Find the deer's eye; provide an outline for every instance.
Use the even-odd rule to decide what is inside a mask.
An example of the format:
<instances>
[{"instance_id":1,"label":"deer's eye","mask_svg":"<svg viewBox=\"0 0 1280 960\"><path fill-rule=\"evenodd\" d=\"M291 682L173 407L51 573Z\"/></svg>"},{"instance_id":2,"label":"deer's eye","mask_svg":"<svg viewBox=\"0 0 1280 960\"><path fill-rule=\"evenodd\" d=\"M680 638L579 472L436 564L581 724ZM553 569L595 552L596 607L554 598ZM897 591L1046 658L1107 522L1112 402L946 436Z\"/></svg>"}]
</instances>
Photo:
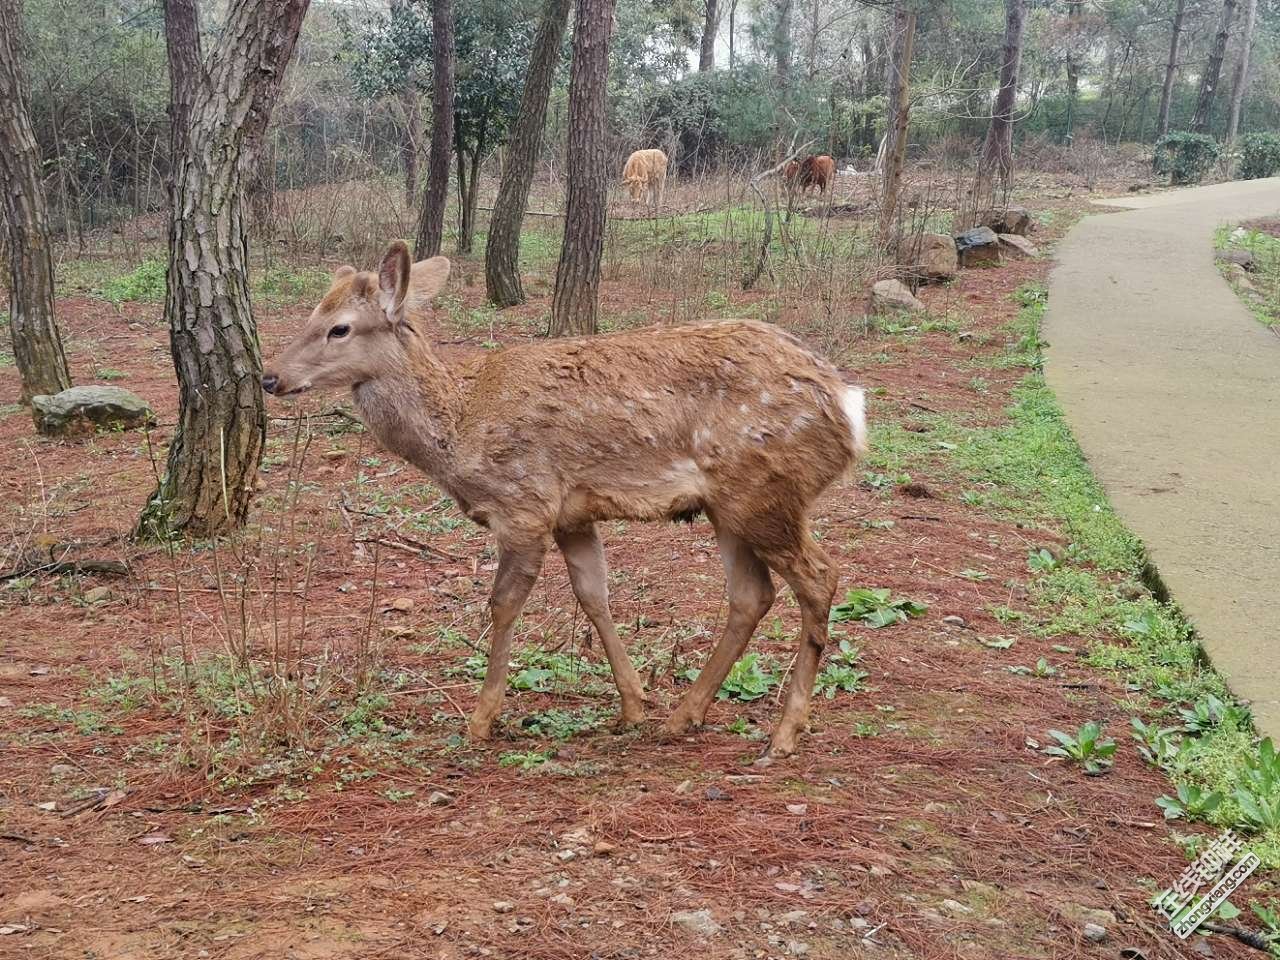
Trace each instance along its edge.
<instances>
[{"instance_id":1,"label":"deer's eye","mask_svg":"<svg viewBox=\"0 0 1280 960\"><path fill-rule=\"evenodd\" d=\"M350 332L350 325L346 324L338 324L331 328L327 336L331 339L338 339L346 337Z\"/></svg>"}]
</instances>

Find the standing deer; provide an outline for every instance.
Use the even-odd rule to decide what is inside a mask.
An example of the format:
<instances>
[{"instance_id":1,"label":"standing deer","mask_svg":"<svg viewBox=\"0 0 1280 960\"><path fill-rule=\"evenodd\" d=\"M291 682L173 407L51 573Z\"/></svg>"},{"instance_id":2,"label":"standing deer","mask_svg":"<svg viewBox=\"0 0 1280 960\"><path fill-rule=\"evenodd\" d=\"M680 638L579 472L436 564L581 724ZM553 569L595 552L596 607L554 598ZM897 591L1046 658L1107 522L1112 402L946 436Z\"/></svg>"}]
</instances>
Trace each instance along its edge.
<instances>
[{"instance_id":1,"label":"standing deer","mask_svg":"<svg viewBox=\"0 0 1280 960\"><path fill-rule=\"evenodd\" d=\"M724 321L514 346L475 360L466 377L455 377L433 350L417 320L448 278L449 260L438 256L412 265L406 246L397 240L387 251L376 274L342 266L300 334L266 369L262 388L281 398L325 387L350 387L359 416L382 444L426 473L496 539L499 561L490 601L492 636L487 671L468 730L475 740L486 739L503 703L513 628L553 541L564 555L574 593L602 642L620 694L623 725L644 720L644 690L610 616L604 552L595 525L598 521L684 519L704 511L714 526L726 574L729 611L725 632L700 675L662 728L671 735L699 727L723 680L775 599L771 569L793 587L802 613L802 633L783 714L765 756L789 756L805 724L838 578L831 560L810 536L807 513L818 496L866 450L863 392L842 382L836 370L777 327L755 321Z\"/></svg>"}]
</instances>

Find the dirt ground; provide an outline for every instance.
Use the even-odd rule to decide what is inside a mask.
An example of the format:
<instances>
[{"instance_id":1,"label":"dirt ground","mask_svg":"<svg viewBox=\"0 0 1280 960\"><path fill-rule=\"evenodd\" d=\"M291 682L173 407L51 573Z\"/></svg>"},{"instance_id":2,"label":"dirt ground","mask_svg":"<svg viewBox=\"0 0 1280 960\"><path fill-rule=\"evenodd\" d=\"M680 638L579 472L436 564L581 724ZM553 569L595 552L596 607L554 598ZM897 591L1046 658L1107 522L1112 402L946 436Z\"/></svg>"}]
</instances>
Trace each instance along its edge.
<instances>
[{"instance_id":1,"label":"dirt ground","mask_svg":"<svg viewBox=\"0 0 1280 960\"><path fill-rule=\"evenodd\" d=\"M34 439L26 411L9 408L0 425L4 521L15 553L47 538L82 541L95 556L127 560L129 577L68 576L24 582L0 593L0 956L31 958L511 958L1180 957L1191 951L1160 926L1146 901L1186 866L1152 800L1169 787L1127 744L1120 683L1077 660L1088 638L1039 638L1026 623L997 619L997 610L1024 605L1028 549L1065 543L1060 531L1018 526L967 502L940 462L830 490L814 523L842 572L842 587L874 586L928 605L924 616L881 630L843 623L868 675L863 690L814 699L813 728L797 756L762 770L751 765L778 710L778 686L756 701L716 703L703 733L662 744L651 727L619 735L606 726L616 703L558 557L552 558L524 616L517 646L573 655L577 677L546 692L512 692L495 742L474 747L459 738L477 687L465 665L481 629L492 558L485 540L411 470L384 457L341 417L315 417L300 469L290 468L299 423L274 419L255 526L236 547L167 549L130 544L127 534L153 484L153 462L141 433L106 434L75 443ZM841 354L849 379L870 389L872 421L928 432L931 415L998 424L1024 369L991 365L1009 342L1015 288L1046 276L1047 259L965 272L955 284L922 293L934 315L957 318L950 328L858 335ZM645 670L655 719L667 713L724 618L722 578L709 524L605 526L615 615ZM150 443L162 451L175 416L177 394L159 305L76 298L58 304L77 383L110 369L159 412ZM239 694L183 694L175 677L235 650L244 598L253 655L312 677L304 702L279 711L306 729L263 733L241 710ZM1108 775L1088 777L1041 754L1048 729L1071 729L1100 719L1123 745ZM798 615L781 597L752 646L786 669ZM311 304L258 306L265 354L289 337ZM525 336L519 323L465 337L443 330L448 359ZM559 742L530 723L553 709L571 712L585 731ZM1035 240L1048 246L1079 207L1064 199ZM615 278L604 289L606 308L650 296ZM1048 679L1009 672L1042 656L1060 670ZM349 688L365 670L381 696L357 703ZM1245 956L1247 947L1215 937L1211 956ZM455 285L465 307L480 306L483 286ZM0 368L0 394L18 394L13 366ZM838 306L850 327L863 328L858 303ZM516 315L535 318L548 308L545 294ZM318 415L345 398L309 398ZM1106 927L1101 943L1085 939L1088 922ZM1013 637L1009 650L980 642Z\"/></svg>"}]
</instances>

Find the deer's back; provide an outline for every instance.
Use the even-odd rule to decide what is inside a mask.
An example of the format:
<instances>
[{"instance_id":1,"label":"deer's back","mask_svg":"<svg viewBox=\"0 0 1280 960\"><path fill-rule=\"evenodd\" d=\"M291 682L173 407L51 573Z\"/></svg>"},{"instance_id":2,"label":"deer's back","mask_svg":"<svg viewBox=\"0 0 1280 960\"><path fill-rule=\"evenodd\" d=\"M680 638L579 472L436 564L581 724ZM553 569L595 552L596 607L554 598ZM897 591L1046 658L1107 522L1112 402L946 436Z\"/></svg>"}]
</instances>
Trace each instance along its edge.
<instances>
[{"instance_id":1,"label":"deer's back","mask_svg":"<svg viewBox=\"0 0 1280 960\"><path fill-rule=\"evenodd\" d=\"M605 518L649 519L682 515L746 497L781 496L807 504L848 466L853 454L848 422L841 409L842 381L834 368L777 327L754 321L728 321L679 327L658 327L592 338L559 340L511 348L484 358L469 389L458 437L458 470L472 482L474 503L491 496L518 500L539 516L554 514L559 527Z\"/></svg>"}]
</instances>

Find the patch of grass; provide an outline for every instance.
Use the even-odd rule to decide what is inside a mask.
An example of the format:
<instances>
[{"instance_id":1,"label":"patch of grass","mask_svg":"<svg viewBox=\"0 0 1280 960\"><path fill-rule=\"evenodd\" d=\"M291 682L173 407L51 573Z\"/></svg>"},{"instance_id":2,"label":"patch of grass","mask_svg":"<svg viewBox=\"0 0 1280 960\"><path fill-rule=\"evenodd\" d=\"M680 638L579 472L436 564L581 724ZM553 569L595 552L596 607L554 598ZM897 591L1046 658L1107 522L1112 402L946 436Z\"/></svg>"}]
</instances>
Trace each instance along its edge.
<instances>
[{"instance_id":1,"label":"patch of grass","mask_svg":"<svg viewBox=\"0 0 1280 960\"><path fill-rule=\"evenodd\" d=\"M330 273L317 268L306 268L295 270L285 267L271 267L264 270L253 285L253 296L257 299L262 299L280 303L290 303L305 299L319 299L328 289L332 279Z\"/></svg>"},{"instance_id":2,"label":"patch of grass","mask_svg":"<svg viewBox=\"0 0 1280 960\"><path fill-rule=\"evenodd\" d=\"M1251 273L1243 274L1233 263L1218 261L1220 270L1234 290L1258 321L1269 328L1280 328L1280 238L1261 231L1223 226L1215 232L1215 247L1222 251L1238 250L1247 251L1253 255L1255 266Z\"/></svg>"},{"instance_id":3,"label":"patch of grass","mask_svg":"<svg viewBox=\"0 0 1280 960\"><path fill-rule=\"evenodd\" d=\"M1122 524L1091 472L1040 372L1040 325L1045 303L1044 289L1033 285L1018 292L1021 308L1008 353L1009 366L1026 366L1030 372L1015 390L1007 424L965 430L952 454L955 466L970 483L987 491L986 505L1028 527L1051 526L1066 533L1071 543L1029 583L1030 611L993 610L1000 619L1030 619L1040 635L1078 635L1089 640L1087 663L1119 673L1128 689L1153 697L1156 729L1173 726L1160 720L1162 716L1178 722L1178 746L1160 748L1151 742L1160 734L1146 734L1143 745L1179 786L1222 795L1221 803L1202 811L1210 824L1250 830L1249 846L1268 867L1280 867L1280 830L1270 824L1268 810L1254 810L1242 795L1270 782L1258 771L1269 764L1246 712L1234 703L1223 682L1203 658L1189 624L1175 606L1155 599L1143 585L1147 561L1142 545Z\"/></svg>"},{"instance_id":4,"label":"patch of grass","mask_svg":"<svg viewBox=\"0 0 1280 960\"><path fill-rule=\"evenodd\" d=\"M166 263L157 259L146 259L130 272L109 277L94 291L95 295L117 306L124 302L161 302L165 297Z\"/></svg>"},{"instance_id":5,"label":"patch of grass","mask_svg":"<svg viewBox=\"0 0 1280 960\"><path fill-rule=\"evenodd\" d=\"M511 657L508 685L511 690L541 693L572 689L579 692L598 689L600 685L593 680L609 672L608 664L589 661L573 654L560 651L549 651L533 646L524 646L514 651ZM458 665L445 672L451 675L465 675L477 680L483 679L487 668L487 656L480 652L467 657Z\"/></svg>"}]
</instances>

